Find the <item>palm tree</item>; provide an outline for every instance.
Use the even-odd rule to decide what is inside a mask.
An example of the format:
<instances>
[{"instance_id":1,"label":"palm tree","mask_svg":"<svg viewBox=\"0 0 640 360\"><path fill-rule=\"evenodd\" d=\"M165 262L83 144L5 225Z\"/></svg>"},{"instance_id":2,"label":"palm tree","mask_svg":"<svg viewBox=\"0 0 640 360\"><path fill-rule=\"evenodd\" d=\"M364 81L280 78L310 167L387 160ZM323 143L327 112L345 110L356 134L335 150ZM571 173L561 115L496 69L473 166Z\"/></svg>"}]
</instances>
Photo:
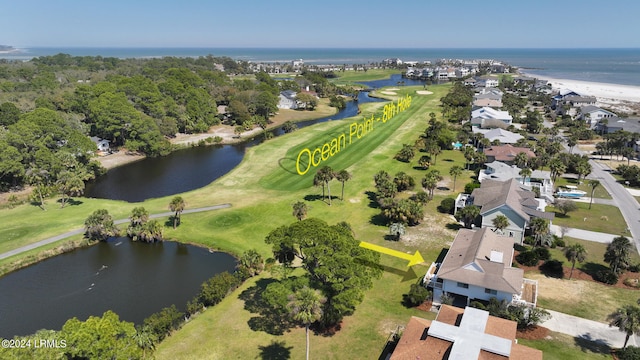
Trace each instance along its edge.
<instances>
[{"instance_id":1,"label":"palm tree","mask_svg":"<svg viewBox=\"0 0 640 360\"><path fill-rule=\"evenodd\" d=\"M430 199L432 199L434 194L434 191L437 186L438 182L442 180L443 178L438 170L430 170L425 176L422 180L422 186L427 189L429 190Z\"/></svg>"},{"instance_id":2,"label":"palm tree","mask_svg":"<svg viewBox=\"0 0 640 360\"><path fill-rule=\"evenodd\" d=\"M327 190L327 194L329 202L329 205L331 205L331 197L329 183L335 176L335 174L332 169L332 168L328 166L324 166L318 170L314 178L314 185L316 186L322 183L323 191L323 201L325 196L324 188L326 184Z\"/></svg>"},{"instance_id":3,"label":"palm tree","mask_svg":"<svg viewBox=\"0 0 640 360\"><path fill-rule=\"evenodd\" d=\"M480 215L480 208L474 205L470 205L463 208L456 213L456 218L463 221L465 227L470 229L474 223L476 218Z\"/></svg>"},{"instance_id":4,"label":"palm tree","mask_svg":"<svg viewBox=\"0 0 640 360\"><path fill-rule=\"evenodd\" d=\"M518 167L522 168L527 167L529 160L529 159L528 155L524 152L520 152L514 156L514 162Z\"/></svg>"},{"instance_id":5,"label":"palm tree","mask_svg":"<svg viewBox=\"0 0 640 360\"><path fill-rule=\"evenodd\" d=\"M155 349L155 344L157 341L157 337L148 326L144 326L141 328L137 327L135 335L133 333L133 338L136 343L143 351L143 359L146 358L146 349L153 350Z\"/></svg>"},{"instance_id":6,"label":"palm tree","mask_svg":"<svg viewBox=\"0 0 640 360\"><path fill-rule=\"evenodd\" d=\"M84 225L85 229L85 237L91 240L107 240L108 237L112 236L116 236L120 233L117 227L116 227L112 218L106 209L98 209L93 212L85 221Z\"/></svg>"},{"instance_id":7,"label":"palm tree","mask_svg":"<svg viewBox=\"0 0 640 360\"><path fill-rule=\"evenodd\" d=\"M242 254L240 260L240 264L250 272L248 273L252 276L259 275L264 268L264 261L261 255L254 249L250 249Z\"/></svg>"},{"instance_id":8,"label":"palm tree","mask_svg":"<svg viewBox=\"0 0 640 360\"><path fill-rule=\"evenodd\" d=\"M574 135L571 135L567 140L567 146L569 147L570 153L571 154L574 147L577 145L578 141L578 137Z\"/></svg>"},{"instance_id":9,"label":"palm tree","mask_svg":"<svg viewBox=\"0 0 640 360\"><path fill-rule=\"evenodd\" d=\"M151 220L142 226L137 237L141 240L146 242L150 242L163 241L163 226L156 220Z\"/></svg>"},{"instance_id":10,"label":"palm tree","mask_svg":"<svg viewBox=\"0 0 640 360\"><path fill-rule=\"evenodd\" d=\"M546 219L537 217L536 217L531 220L530 225L531 231L534 237L535 241L534 247L538 245L538 244L543 245L543 240L545 236L549 231L549 225Z\"/></svg>"},{"instance_id":11,"label":"palm tree","mask_svg":"<svg viewBox=\"0 0 640 360\"><path fill-rule=\"evenodd\" d=\"M610 327L614 326L618 327L620 331L626 334L623 348L626 348L630 336L634 334L640 334L640 308L634 305L626 305L620 308L619 308L607 317L610 321L609 325Z\"/></svg>"},{"instance_id":12,"label":"palm tree","mask_svg":"<svg viewBox=\"0 0 640 360\"><path fill-rule=\"evenodd\" d=\"M492 221L494 227L502 233L503 233L503 230L509 226L509 222L508 218L504 215L500 214L495 217Z\"/></svg>"},{"instance_id":13,"label":"palm tree","mask_svg":"<svg viewBox=\"0 0 640 360\"><path fill-rule=\"evenodd\" d=\"M591 195L589 209L591 209L595 190L600 184L599 180L595 179L592 179L588 181L588 186L591 187Z\"/></svg>"},{"instance_id":14,"label":"palm tree","mask_svg":"<svg viewBox=\"0 0 640 360\"><path fill-rule=\"evenodd\" d=\"M184 211L186 204L184 200L181 196L175 196L171 201L169 205L170 211L174 212L173 223L173 227L175 230L176 226L180 223L180 214Z\"/></svg>"},{"instance_id":15,"label":"palm tree","mask_svg":"<svg viewBox=\"0 0 640 360\"><path fill-rule=\"evenodd\" d=\"M309 360L309 327L312 323L320 320L323 314L322 305L326 302L326 298L321 295L319 291L310 288L305 286L289 296L289 303L286 305L293 320L301 322L305 326L306 336L306 359Z\"/></svg>"},{"instance_id":16,"label":"palm tree","mask_svg":"<svg viewBox=\"0 0 640 360\"><path fill-rule=\"evenodd\" d=\"M336 181L337 179L342 185L341 200L344 200L344 188L345 182L351 179L351 175L348 171L344 169L335 174Z\"/></svg>"},{"instance_id":17,"label":"palm tree","mask_svg":"<svg viewBox=\"0 0 640 360\"><path fill-rule=\"evenodd\" d=\"M532 173L532 171L530 168L526 167L525 167L520 170L519 175L523 176L522 177L522 183L525 184L526 182L527 177L530 177Z\"/></svg>"},{"instance_id":18,"label":"palm tree","mask_svg":"<svg viewBox=\"0 0 640 360\"><path fill-rule=\"evenodd\" d=\"M127 236L136 241L142 228L149 220L149 214L147 210L143 207L135 207L132 212L129 218L131 222L127 228Z\"/></svg>"},{"instance_id":19,"label":"palm tree","mask_svg":"<svg viewBox=\"0 0 640 360\"><path fill-rule=\"evenodd\" d=\"M559 159L558 158L554 158L550 161L549 165L552 179L553 182L555 182L557 178L565 173L567 168L565 164Z\"/></svg>"},{"instance_id":20,"label":"palm tree","mask_svg":"<svg viewBox=\"0 0 640 360\"><path fill-rule=\"evenodd\" d=\"M586 260L587 251L582 244L576 243L568 246L564 249L564 254L567 259L572 263L572 266L569 279L571 279L573 271L574 270L576 261L581 263Z\"/></svg>"},{"instance_id":21,"label":"palm tree","mask_svg":"<svg viewBox=\"0 0 640 360\"><path fill-rule=\"evenodd\" d=\"M582 183L581 182L581 178L585 177L589 174L591 173L592 169L591 165L588 162L584 161L580 161L579 163L575 165L575 171L577 172L578 176L578 184Z\"/></svg>"},{"instance_id":22,"label":"palm tree","mask_svg":"<svg viewBox=\"0 0 640 360\"><path fill-rule=\"evenodd\" d=\"M304 219L306 217L308 210L307 204L303 202L299 201L293 204L293 216L297 218L300 221Z\"/></svg>"},{"instance_id":23,"label":"palm tree","mask_svg":"<svg viewBox=\"0 0 640 360\"><path fill-rule=\"evenodd\" d=\"M628 238L622 236L614 238L612 242L608 245L604 255L604 261L610 264L611 270L618 274L622 269L627 267L629 263L630 252L632 245Z\"/></svg>"},{"instance_id":24,"label":"palm tree","mask_svg":"<svg viewBox=\"0 0 640 360\"><path fill-rule=\"evenodd\" d=\"M433 160L433 163L435 166L436 162L437 156L442 153L442 150L440 146L434 141L428 143L425 150L432 156Z\"/></svg>"},{"instance_id":25,"label":"palm tree","mask_svg":"<svg viewBox=\"0 0 640 360\"><path fill-rule=\"evenodd\" d=\"M473 148L469 146L465 146L463 152L466 162L466 167L468 171L469 168L469 164L473 161L475 153L474 149Z\"/></svg>"},{"instance_id":26,"label":"palm tree","mask_svg":"<svg viewBox=\"0 0 640 360\"><path fill-rule=\"evenodd\" d=\"M451 167L449 173L452 177L453 176L454 181L453 186L453 190L455 193L456 187L456 183L457 177L461 175L463 173L463 169L459 165L455 165Z\"/></svg>"}]
</instances>

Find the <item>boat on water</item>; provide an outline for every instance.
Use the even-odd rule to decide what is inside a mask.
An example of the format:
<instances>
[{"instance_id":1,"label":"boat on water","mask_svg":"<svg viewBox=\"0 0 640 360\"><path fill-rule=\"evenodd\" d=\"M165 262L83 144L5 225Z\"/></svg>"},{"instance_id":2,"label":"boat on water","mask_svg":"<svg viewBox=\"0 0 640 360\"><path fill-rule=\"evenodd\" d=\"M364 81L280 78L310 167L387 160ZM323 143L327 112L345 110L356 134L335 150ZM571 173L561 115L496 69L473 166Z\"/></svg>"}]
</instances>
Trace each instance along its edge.
<instances>
[{"instance_id":1,"label":"boat on water","mask_svg":"<svg viewBox=\"0 0 640 360\"><path fill-rule=\"evenodd\" d=\"M588 194L584 191L580 190L575 186L571 185L564 185L566 186L562 186L556 193L555 196L561 198L580 198Z\"/></svg>"}]
</instances>

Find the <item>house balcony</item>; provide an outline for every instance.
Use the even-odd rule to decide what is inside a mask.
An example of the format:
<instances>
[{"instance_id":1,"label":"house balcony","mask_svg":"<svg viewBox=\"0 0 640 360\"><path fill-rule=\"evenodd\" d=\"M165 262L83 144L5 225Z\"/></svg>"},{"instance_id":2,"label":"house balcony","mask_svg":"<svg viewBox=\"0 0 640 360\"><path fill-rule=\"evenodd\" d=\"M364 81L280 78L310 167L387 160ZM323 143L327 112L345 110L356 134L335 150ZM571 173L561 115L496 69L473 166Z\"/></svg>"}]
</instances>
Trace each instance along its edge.
<instances>
[{"instance_id":1,"label":"house balcony","mask_svg":"<svg viewBox=\"0 0 640 360\"><path fill-rule=\"evenodd\" d=\"M455 201L454 214L460 209L464 208L472 203L473 199L470 194L459 193Z\"/></svg>"},{"instance_id":2,"label":"house balcony","mask_svg":"<svg viewBox=\"0 0 640 360\"><path fill-rule=\"evenodd\" d=\"M433 262L430 266L425 275L423 278L423 282L422 282L425 287L431 287L435 289L442 289L442 282L438 282L437 272L440 265L441 264Z\"/></svg>"},{"instance_id":3,"label":"house balcony","mask_svg":"<svg viewBox=\"0 0 640 360\"><path fill-rule=\"evenodd\" d=\"M513 294L512 299L512 303L520 304L524 304L528 306L536 307L537 302L537 298L538 282L535 280L526 279L526 277L523 281L522 290L520 294Z\"/></svg>"}]
</instances>

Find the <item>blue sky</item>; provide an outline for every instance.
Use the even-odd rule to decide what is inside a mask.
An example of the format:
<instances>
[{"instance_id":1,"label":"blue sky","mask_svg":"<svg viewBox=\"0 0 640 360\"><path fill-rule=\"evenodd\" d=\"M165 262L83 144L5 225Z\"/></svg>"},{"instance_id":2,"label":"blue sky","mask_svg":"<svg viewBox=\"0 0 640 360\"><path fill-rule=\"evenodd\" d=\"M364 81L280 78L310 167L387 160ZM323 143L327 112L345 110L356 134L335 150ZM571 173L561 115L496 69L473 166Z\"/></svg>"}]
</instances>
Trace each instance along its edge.
<instances>
[{"instance_id":1,"label":"blue sky","mask_svg":"<svg viewBox=\"0 0 640 360\"><path fill-rule=\"evenodd\" d=\"M368 0L325 0L312 2L303 0L103 0L0 0L0 43L20 47L46 46L59 47L339 47L358 48L538 48L623 47L640 48L640 23L637 18L640 13L640 2L632 0L593 1L589 0L484 0L431 1L425 0L390 1Z\"/></svg>"}]
</instances>

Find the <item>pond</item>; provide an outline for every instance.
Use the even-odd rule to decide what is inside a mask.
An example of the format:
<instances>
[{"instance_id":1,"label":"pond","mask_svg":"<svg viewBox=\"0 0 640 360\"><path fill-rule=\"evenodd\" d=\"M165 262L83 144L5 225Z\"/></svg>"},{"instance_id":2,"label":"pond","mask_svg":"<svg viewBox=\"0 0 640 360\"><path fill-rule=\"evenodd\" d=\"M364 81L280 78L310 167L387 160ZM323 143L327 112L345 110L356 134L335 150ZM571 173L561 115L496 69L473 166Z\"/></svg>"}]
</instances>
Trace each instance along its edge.
<instances>
[{"instance_id":1,"label":"pond","mask_svg":"<svg viewBox=\"0 0 640 360\"><path fill-rule=\"evenodd\" d=\"M249 141L240 144L197 147L180 150L163 157L151 158L128 164L109 170L107 174L88 184L85 193L85 197L101 198L139 202L149 199L181 193L203 187L232 170L242 161L246 148L260 144L263 138L261 135ZM297 123L298 129L323 122L351 117L357 115L359 104L383 100L370 97L368 92L360 92L357 103L353 101L347 102L346 108L331 116ZM362 83L372 88L378 88L388 86L395 86L400 81L404 81L404 85L423 85L424 81L403 79L397 74L388 79ZM276 129L272 132L276 136L284 134L281 129Z\"/></svg>"},{"instance_id":2,"label":"pond","mask_svg":"<svg viewBox=\"0 0 640 360\"><path fill-rule=\"evenodd\" d=\"M187 302L197 294L202 283L216 274L226 271L234 272L237 260L229 254L210 251L204 248L172 242L150 244L133 242L126 238L113 238L106 242L101 242L96 245L53 257L0 278L0 337L11 338L16 335L28 335L42 328L57 330L69 319L75 317L83 321L90 316L100 316L109 309L118 314L121 319L139 324L149 315L174 304L183 312Z\"/></svg>"}]
</instances>

